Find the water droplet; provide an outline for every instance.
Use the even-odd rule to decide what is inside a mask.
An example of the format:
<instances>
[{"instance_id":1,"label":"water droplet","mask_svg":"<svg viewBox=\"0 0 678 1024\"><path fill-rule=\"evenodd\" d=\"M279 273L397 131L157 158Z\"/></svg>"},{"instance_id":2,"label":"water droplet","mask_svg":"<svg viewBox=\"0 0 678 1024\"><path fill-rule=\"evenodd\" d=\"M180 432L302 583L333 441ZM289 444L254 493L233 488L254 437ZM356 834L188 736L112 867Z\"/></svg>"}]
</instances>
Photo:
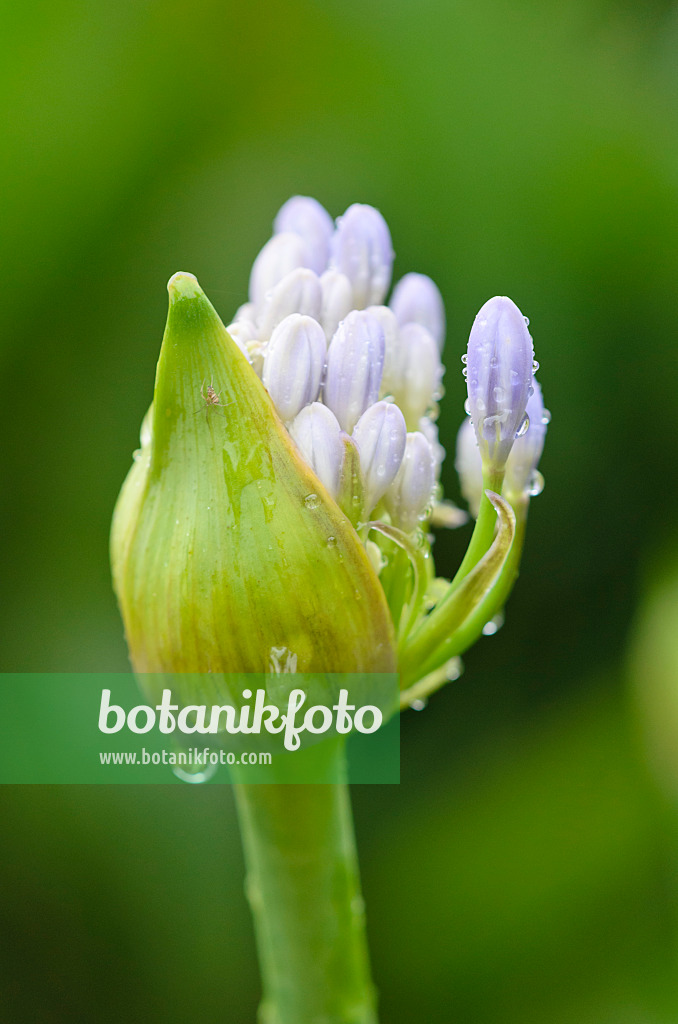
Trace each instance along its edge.
<instances>
[{"instance_id":1,"label":"water droplet","mask_svg":"<svg viewBox=\"0 0 678 1024\"><path fill-rule=\"evenodd\" d=\"M499 386L495 386L493 390L493 396L495 401L499 403L503 401L505 396L505 391L503 387Z\"/></svg>"},{"instance_id":2,"label":"water droplet","mask_svg":"<svg viewBox=\"0 0 678 1024\"><path fill-rule=\"evenodd\" d=\"M542 421L541 421L543 425L548 425L551 421L551 413L548 409L544 408L542 414Z\"/></svg>"},{"instance_id":3,"label":"water droplet","mask_svg":"<svg viewBox=\"0 0 678 1024\"><path fill-rule=\"evenodd\" d=\"M329 548L333 548L337 546L337 541L336 537L330 535L327 539L327 545Z\"/></svg>"},{"instance_id":4,"label":"water droplet","mask_svg":"<svg viewBox=\"0 0 678 1024\"><path fill-rule=\"evenodd\" d=\"M528 388L528 398L532 397L534 394L534 389L532 385L531 384Z\"/></svg>"},{"instance_id":5,"label":"water droplet","mask_svg":"<svg viewBox=\"0 0 678 1024\"><path fill-rule=\"evenodd\" d=\"M490 366L495 369L498 365L499 361L497 356L492 356L490 360Z\"/></svg>"},{"instance_id":6,"label":"water droplet","mask_svg":"<svg viewBox=\"0 0 678 1024\"><path fill-rule=\"evenodd\" d=\"M421 711L425 709L428 703L427 699L415 699L410 703L410 708L416 711Z\"/></svg>"},{"instance_id":7,"label":"water droplet","mask_svg":"<svg viewBox=\"0 0 678 1024\"><path fill-rule=\"evenodd\" d=\"M528 485L528 494L532 497L538 496L543 491L545 484L544 477L538 470L534 470L530 478Z\"/></svg>"},{"instance_id":8,"label":"water droplet","mask_svg":"<svg viewBox=\"0 0 678 1024\"><path fill-rule=\"evenodd\" d=\"M462 374L465 380L468 376L468 368L466 367L465 366L462 370Z\"/></svg>"},{"instance_id":9,"label":"water droplet","mask_svg":"<svg viewBox=\"0 0 678 1024\"><path fill-rule=\"evenodd\" d=\"M471 414L471 409L470 400L467 398L464 403L464 409L466 414L470 416Z\"/></svg>"},{"instance_id":10,"label":"water droplet","mask_svg":"<svg viewBox=\"0 0 678 1024\"><path fill-rule=\"evenodd\" d=\"M466 364L468 359L468 357L466 353L464 353L461 357L461 362L464 364Z\"/></svg>"},{"instance_id":11,"label":"water droplet","mask_svg":"<svg viewBox=\"0 0 678 1024\"><path fill-rule=\"evenodd\" d=\"M464 666L460 657L453 657L445 664L445 675L447 680L451 682L457 680L462 675Z\"/></svg>"},{"instance_id":12,"label":"water droplet","mask_svg":"<svg viewBox=\"0 0 678 1024\"><path fill-rule=\"evenodd\" d=\"M321 501L317 494L312 493L305 496L304 501L306 508L313 510L319 507L321 503Z\"/></svg>"},{"instance_id":13,"label":"water droplet","mask_svg":"<svg viewBox=\"0 0 678 1024\"><path fill-rule=\"evenodd\" d=\"M504 616L502 612L499 612L483 626L482 633L486 636L490 636L497 633L504 623Z\"/></svg>"},{"instance_id":14,"label":"water droplet","mask_svg":"<svg viewBox=\"0 0 678 1024\"><path fill-rule=\"evenodd\" d=\"M519 425L515 435L516 438L520 438L526 434L529 428L530 423L529 416L525 413Z\"/></svg>"},{"instance_id":15,"label":"water droplet","mask_svg":"<svg viewBox=\"0 0 678 1024\"><path fill-rule=\"evenodd\" d=\"M526 316L523 317L525 324L525 325L529 327L530 321L528 317Z\"/></svg>"},{"instance_id":16,"label":"water droplet","mask_svg":"<svg viewBox=\"0 0 678 1024\"><path fill-rule=\"evenodd\" d=\"M218 766L212 763L205 765L182 766L176 765L172 767L173 774L182 781L192 784L199 784L206 783L214 777Z\"/></svg>"},{"instance_id":17,"label":"water droplet","mask_svg":"<svg viewBox=\"0 0 678 1024\"><path fill-rule=\"evenodd\" d=\"M533 374L537 373L540 367L539 361L535 360L533 361L532 370Z\"/></svg>"}]
</instances>

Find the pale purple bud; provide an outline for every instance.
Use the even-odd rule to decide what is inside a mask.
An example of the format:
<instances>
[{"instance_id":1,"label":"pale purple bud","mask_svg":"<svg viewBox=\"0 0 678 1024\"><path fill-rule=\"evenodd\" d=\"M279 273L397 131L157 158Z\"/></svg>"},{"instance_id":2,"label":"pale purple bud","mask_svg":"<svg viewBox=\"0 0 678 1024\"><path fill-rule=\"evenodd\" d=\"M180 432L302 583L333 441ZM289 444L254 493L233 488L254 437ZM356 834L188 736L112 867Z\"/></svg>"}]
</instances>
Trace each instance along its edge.
<instances>
[{"instance_id":1,"label":"pale purple bud","mask_svg":"<svg viewBox=\"0 0 678 1024\"><path fill-rule=\"evenodd\" d=\"M275 233L290 232L297 234L306 242L308 253L308 266L319 275L325 270L329 256L329 245L334 229L333 220L323 206L314 198L302 196L294 196L283 205L275 218L274 227Z\"/></svg>"},{"instance_id":2,"label":"pale purple bud","mask_svg":"<svg viewBox=\"0 0 678 1024\"><path fill-rule=\"evenodd\" d=\"M407 431L403 416L399 408L393 403L380 401L368 408L358 420L352 435L359 451L360 463L365 485L365 514L369 515L394 479L401 464L405 451Z\"/></svg>"},{"instance_id":3,"label":"pale purple bud","mask_svg":"<svg viewBox=\"0 0 678 1024\"><path fill-rule=\"evenodd\" d=\"M384 501L394 525L408 533L412 532L431 506L432 496L436 478L433 452L427 438L420 432L407 433L405 452L401 465L392 483L384 495Z\"/></svg>"},{"instance_id":4,"label":"pale purple bud","mask_svg":"<svg viewBox=\"0 0 678 1024\"><path fill-rule=\"evenodd\" d=\"M257 311L255 305L250 302L246 302L237 309L232 321L234 322L242 320L249 321L256 323L257 319Z\"/></svg>"},{"instance_id":5,"label":"pale purple bud","mask_svg":"<svg viewBox=\"0 0 678 1024\"><path fill-rule=\"evenodd\" d=\"M299 267L284 276L267 295L262 308L259 324L259 336L263 339L269 338L277 325L286 317L294 313L310 316L315 320L319 319L321 307L321 286L317 275L310 269Z\"/></svg>"},{"instance_id":6,"label":"pale purple bud","mask_svg":"<svg viewBox=\"0 0 678 1024\"><path fill-rule=\"evenodd\" d=\"M321 275L320 280L322 295L320 316L319 320L329 342L338 328L339 323L343 320L354 307L352 290L350 282L346 276L337 270L327 270Z\"/></svg>"},{"instance_id":7,"label":"pale purple bud","mask_svg":"<svg viewBox=\"0 0 678 1024\"><path fill-rule=\"evenodd\" d=\"M299 235L291 232L284 232L273 236L264 246L255 259L250 276L249 287L249 300L259 311L263 305L268 292L290 271L307 265L308 255L307 245Z\"/></svg>"},{"instance_id":8,"label":"pale purple bud","mask_svg":"<svg viewBox=\"0 0 678 1024\"><path fill-rule=\"evenodd\" d=\"M316 400L320 388L326 353L326 343L324 333L318 323L310 317L293 313L280 323L274 330L265 352L262 379L283 421L290 421L307 405Z\"/></svg>"},{"instance_id":9,"label":"pale purple bud","mask_svg":"<svg viewBox=\"0 0 678 1024\"><path fill-rule=\"evenodd\" d=\"M409 426L416 428L421 417L430 410L442 395L441 381L444 370L436 341L427 329L419 324L411 323L401 327L399 331L400 362L394 373L392 392L396 401L401 408Z\"/></svg>"},{"instance_id":10,"label":"pale purple bud","mask_svg":"<svg viewBox=\"0 0 678 1024\"><path fill-rule=\"evenodd\" d=\"M251 320L243 318L237 319L226 328L228 333L249 361L249 355L247 347L247 343L253 340L257 339L258 333L256 326Z\"/></svg>"},{"instance_id":11,"label":"pale purple bud","mask_svg":"<svg viewBox=\"0 0 678 1024\"><path fill-rule=\"evenodd\" d=\"M483 491L483 482L482 463L476 435L470 418L466 417L460 428L457 436L455 466L460 482L461 493L466 501L473 516L477 517Z\"/></svg>"},{"instance_id":12,"label":"pale purple bud","mask_svg":"<svg viewBox=\"0 0 678 1024\"><path fill-rule=\"evenodd\" d=\"M551 416L544 408L541 388L534 377L532 383L533 392L527 402L526 413L529 419L529 425L527 431L516 439L507 460L504 489L509 499L527 495L533 496L539 493L543 487L543 479L537 468L544 446L547 426Z\"/></svg>"},{"instance_id":13,"label":"pale purple bud","mask_svg":"<svg viewBox=\"0 0 678 1024\"><path fill-rule=\"evenodd\" d=\"M348 277L352 285L356 307L361 309L370 305L378 305L383 302L390 285L394 255L389 230L383 217L376 209L368 205L354 204L337 221L337 227L330 244L330 267L337 269Z\"/></svg>"},{"instance_id":14,"label":"pale purple bud","mask_svg":"<svg viewBox=\"0 0 678 1024\"><path fill-rule=\"evenodd\" d=\"M418 323L425 327L434 337L438 345L439 351L442 351L445 337L446 322L444 304L439 290L430 277L417 273L408 273L396 284L391 298L390 305L396 316L399 324Z\"/></svg>"},{"instance_id":15,"label":"pale purple bud","mask_svg":"<svg viewBox=\"0 0 678 1024\"><path fill-rule=\"evenodd\" d=\"M435 475L437 480L439 478L441 469L446 453L445 449L439 440L439 433L437 424L428 417L424 416L419 420L418 429L426 438L432 450L434 462Z\"/></svg>"},{"instance_id":16,"label":"pale purple bud","mask_svg":"<svg viewBox=\"0 0 678 1024\"><path fill-rule=\"evenodd\" d=\"M305 460L319 478L334 499L338 495L344 451L341 427L330 409L317 401L301 410L289 426L289 431Z\"/></svg>"},{"instance_id":17,"label":"pale purple bud","mask_svg":"<svg viewBox=\"0 0 678 1024\"><path fill-rule=\"evenodd\" d=\"M353 311L340 324L330 344L327 354L327 369L324 387L324 402L335 414L341 426L347 433L351 433L360 416L378 399L384 360L384 335L378 320L365 311Z\"/></svg>"},{"instance_id":18,"label":"pale purple bud","mask_svg":"<svg viewBox=\"0 0 678 1024\"><path fill-rule=\"evenodd\" d=\"M532 340L524 317L516 305L507 297L494 297L484 304L476 317L469 337L467 359L468 408L476 433L483 462L496 471L503 468L517 434L523 427L529 388L532 381L534 352Z\"/></svg>"},{"instance_id":19,"label":"pale purple bud","mask_svg":"<svg viewBox=\"0 0 678 1024\"><path fill-rule=\"evenodd\" d=\"M380 305L367 307L366 312L377 318L384 332L385 348L384 366L380 392L382 397L392 393L393 385L401 376L400 369L402 361L402 346L399 331L399 327L394 313L388 306Z\"/></svg>"}]
</instances>

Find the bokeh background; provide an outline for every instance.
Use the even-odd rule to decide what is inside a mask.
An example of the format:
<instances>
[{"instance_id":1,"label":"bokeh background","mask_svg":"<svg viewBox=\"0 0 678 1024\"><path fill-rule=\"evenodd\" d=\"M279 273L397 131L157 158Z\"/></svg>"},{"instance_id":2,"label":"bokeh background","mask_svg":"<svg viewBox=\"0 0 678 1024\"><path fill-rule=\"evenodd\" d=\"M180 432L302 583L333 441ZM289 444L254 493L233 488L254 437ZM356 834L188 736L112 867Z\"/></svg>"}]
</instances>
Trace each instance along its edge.
<instances>
[{"instance_id":1,"label":"bokeh background","mask_svg":"<svg viewBox=\"0 0 678 1024\"><path fill-rule=\"evenodd\" d=\"M3 3L0 45L0 267L1 667L3 671L121 671L128 662L110 584L107 549L109 520L150 396L166 310L165 282L176 269L194 272L226 322L245 297L250 266L282 201L296 193L315 195L336 216L355 200L378 206L392 228L397 276L414 269L434 276L448 305L447 392L439 422L448 451L464 413L460 357L476 310L491 294L509 294L530 318L545 397L553 416L542 465L547 488L533 504L523 569L502 630L467 654L464 676L402 722L402 785L354 788L354 800L373 959L384 1024L419 1021L435 1024L674 1024L678 1019L678 330L678 4L664 0L322 0L275 0L258 6L213 0L49 0ZM0 795L0 1018L4 1023L254 1021L258 982L233 803L228 787L4 788ZM469 534L465 530L437 541L437 569L452 574ZM448 496L459 495L451 456L443 474Z\"/></svg>"}]
</instances>

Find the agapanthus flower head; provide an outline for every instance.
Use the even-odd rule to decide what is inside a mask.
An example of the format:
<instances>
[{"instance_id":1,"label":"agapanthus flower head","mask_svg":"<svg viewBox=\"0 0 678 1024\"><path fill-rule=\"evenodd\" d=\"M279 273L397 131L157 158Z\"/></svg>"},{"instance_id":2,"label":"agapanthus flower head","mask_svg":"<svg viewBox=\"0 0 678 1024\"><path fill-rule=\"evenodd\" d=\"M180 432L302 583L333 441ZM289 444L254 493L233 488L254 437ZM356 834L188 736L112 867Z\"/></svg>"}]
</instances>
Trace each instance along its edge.
<instances>
[{"instance_id":1,"label":"agapanthus flower head","mask_svg":"<svg viewBox=\"0 0 678 1024\"><path fill-rule=\"evenodd\" d=\"M253 262L248 301L238 308L227 331L191 274L177 274L170 282L170 311L158 368L153 406L142 427L142 444L116 508L112 543L114 576L135 667L152 671L266 671L272 649L292 652L299 671L390 671L399 662L405 687L435 673L475 636L476 619L507 591L502 575L515 536L516 508L533 490L546 427L541 392L533 377L533 345L522 314L509 298L492 298L478 314L469 339L467 366L470 418L460 434L456 456L463 490L479 520L462 566L452 583L434 577L430 525L459 525L464 515L442 500L441 467L445 454L435 425L442 391L445 312L438 288L425 274L405 274L388 300L394 254L386 221L374 207L354 203L335 224L317 200L297 196L286 202L275 219L274 233Z\"/></svg>"},{"instance_id":2,"label":"agapanthus flower head","mask_svg":"<svg viewBox=\"0 0 678 1024\"><path fill-rule=\"evenodd\" d=\"M526 320L514 302L506 296L497 296L485 303L476 317L469 337L466 365L468 396L468 410L474 426L483 463L491 470L502 471L516 437L527 427L525 415L533 373L534 351Z\"/></svg>"}]
</instances>

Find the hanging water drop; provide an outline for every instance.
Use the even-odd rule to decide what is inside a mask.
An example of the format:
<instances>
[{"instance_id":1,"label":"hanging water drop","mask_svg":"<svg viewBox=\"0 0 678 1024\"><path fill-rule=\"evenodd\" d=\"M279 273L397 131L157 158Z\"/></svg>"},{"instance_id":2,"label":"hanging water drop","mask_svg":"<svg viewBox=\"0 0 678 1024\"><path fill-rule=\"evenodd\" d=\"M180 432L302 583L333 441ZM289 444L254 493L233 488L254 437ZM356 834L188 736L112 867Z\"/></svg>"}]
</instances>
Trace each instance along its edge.
<instances>
[{"instance_id":1,"label":"hanging water drop","mask_svg":"<svg viewBox=\"0 0 678 1024\"><path fill-rule=\"evenodd\" d=\"M539 361L535 360L533 361L532 370L533 374L537 373L540 367Z\"/></svg>"},{"instance_id":2,"label":"hanging water drop","mask_svg":"<svg viewBox=\"0 0 678 1024\"><path fill-rule=\"evenodd\" d=\"M410 707L413 710L417 711L421 711L425 709L428 703L427 699L416 699L411 702Z\"/></svg>"},{"instance_id":3,"label":"hanging water drop","mask_svg":"<svg viewBox=\"0 0 678 1024\"><path fill-rule=\"evenodd\" d=\"M529 428L530 423L529 416L525 413L520 423L516 432L515 437L518 438L523 437L527 432Z\"/></svg>"},{"instance_id":4,"label":"hanging water drop","mask_svg":"<svg viewBox=\"0 0 678 1024\"><path fill-rule=\"evenodd\" d=\"M544 408L542 412L542 421L541 421L544 426L548 425L551 421L551 413L548 409Z\"/></svg>"},{"instance_id":5,"label":"hanging water drop","mask_svg":"<svg viewBox=\"0 0 678 1024\"><path fill-rule=\"evenodd\" d=\"M530 478L528 485L528 494L532 497L538 496L543 491L545 484L544 477L538 470L534 470Z\"/></svg>"},{"instance_id":6,"label":"hanging water drop","mask_svg":"<svg viewBox=\"0 0 678 1024\"><path fill-rule=\"evenodd\" d=\"M504 623L504 617L503 612L499 612L483 626L482 633L486 636L490 636L497 633Z\"/></svg>"},{"instance_id":7,"label":"hanging water drop","mask_svg":"<svg viewBox=\"0 0 678 1024\"><path fill-rule=\"evenodd\" d=\"M470 416L471 414L471 410L470 399L467 398L464 403L464 408L466 415Z\"/></svg>"}]
</instances>

